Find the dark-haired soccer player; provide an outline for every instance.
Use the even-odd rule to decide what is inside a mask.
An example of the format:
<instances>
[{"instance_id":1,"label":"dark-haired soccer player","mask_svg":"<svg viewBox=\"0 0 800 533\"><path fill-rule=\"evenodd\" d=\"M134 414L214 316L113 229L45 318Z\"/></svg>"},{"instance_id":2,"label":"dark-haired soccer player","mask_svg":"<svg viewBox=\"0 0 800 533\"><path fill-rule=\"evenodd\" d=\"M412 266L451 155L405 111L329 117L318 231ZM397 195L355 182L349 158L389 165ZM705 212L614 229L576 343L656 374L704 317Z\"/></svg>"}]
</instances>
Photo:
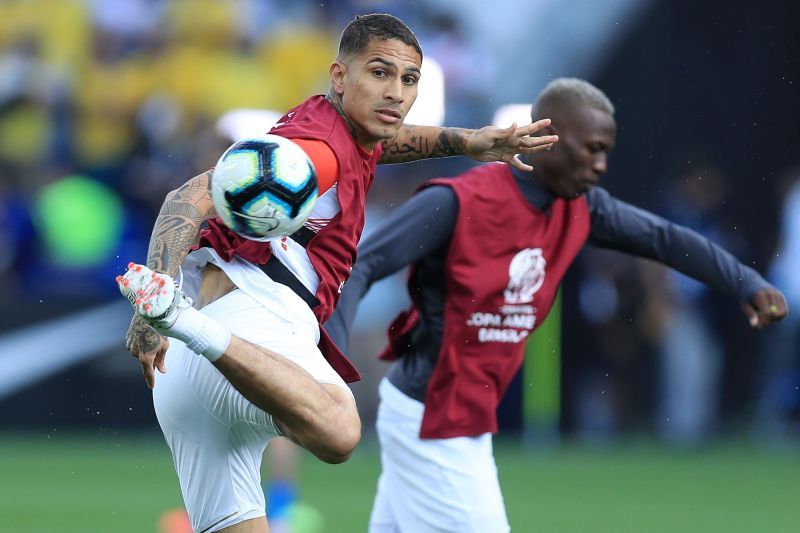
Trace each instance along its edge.
<instances>
[{"instance_id":1,"label":"dark-haired soccer player","mask_svg":"<svg viewBox=\"0 0 800 533\"><path fill-rule=\"evenodd\" d=\"M607 169L608 157L615 141L614 107L604 93L584 80L559 78L546 86L532 108L532 118L551 117L550 133L558 133L559 141L552 150L527 157L533 172L503 164L485 164L452 179L435 179L389 216L359 248L359 258L336 311L325 327L346 352L347 334L360 300L372 283L411 264L409 291L414 307L397 318L390 329L390 344L383 356L395 360L381 384L377 428L381 446L382 470L370 522L371 533L441 531L500 533L509 529L492 452L492 434L497 431L496 407L523 360L523 348L528 336L547 316L563 275L585 243L655 259L724 292L743 305L751 326L760 328L781 319L787 312L784 296L753 270L699 234L618 200L596 185Z\"/></svg>"},{"instance_id":2,"label":"dark-haired soccer player","mask_svg":"<svg viewBox=\"0 0 800 533\"><path fill-rule=\"evenodd\" d=\"M267 531L263 494L259 485L259 463L269 438L283 433L328 463L347 460L360 438L360 421L353 397L345 382L358 379L358 373L320 327L332 311L355 260L357 242L363 228L365 196L373 178L376 164L464 154L482 161L504 161L521 168L529 168L514 157L517 153L546 148L556 140L555 136L529 137L548 121L522 128L466 130L402 125L416 97L423 53L415 36L399 19L388 15L367 15L354 19L342 33L338 56L330 69L331 84L327 95L313 96L285 114L270 132L294 140L310 154L320 178L320 197L307 227L287 238L267 244L243 239L213 219L202 233L199 248L187 256L203 221L215 216L209 190L210 172L198 176L168 195L154 227L146 265L133 265L119 280L121 292L133 302L137 313L128 332L126 346L141 362L149 387L155 386L155 368L164 373L153 393L157 417L172 452L188 513L195 531L237 530ZM180 274L183 289L194 301L194 306L171 281ZM182 341L169 343L163 335Z\"/></svg>"}]
</instances>

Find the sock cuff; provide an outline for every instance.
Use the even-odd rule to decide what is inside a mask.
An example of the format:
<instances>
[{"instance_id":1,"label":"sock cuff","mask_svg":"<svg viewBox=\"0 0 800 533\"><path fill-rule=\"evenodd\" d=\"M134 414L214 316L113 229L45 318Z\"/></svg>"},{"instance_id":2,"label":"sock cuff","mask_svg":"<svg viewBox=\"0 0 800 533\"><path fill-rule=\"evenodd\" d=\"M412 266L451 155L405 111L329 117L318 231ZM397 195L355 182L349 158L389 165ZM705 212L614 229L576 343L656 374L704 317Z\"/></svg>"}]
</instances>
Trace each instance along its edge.
<instances>
[{"instance_id":1,"label":"sock cuff","mask_svg":"<svg viewBox=\"0 0 800 533\"><path fill-rule=\"evenodd\" d=\"M192 338L186 344L191 350L206 357L212 363L221 357L230 344L231 337L231 333L223 328L213 320L204 320L203 327L193 332Z\"/></svg>"},{"instance_id":2,"label":"sock cuff","mask_svg":"<svg viewBox=\"0 0 800 533\"><path fill-rule=\"evenodd\" d=\"M230 332L221 328L220 333L213 339L211 339L206 348L200 352L205 357L212 363L219 359L227 349L230 344L232 335Z\"/></svg>"}]
</instances>

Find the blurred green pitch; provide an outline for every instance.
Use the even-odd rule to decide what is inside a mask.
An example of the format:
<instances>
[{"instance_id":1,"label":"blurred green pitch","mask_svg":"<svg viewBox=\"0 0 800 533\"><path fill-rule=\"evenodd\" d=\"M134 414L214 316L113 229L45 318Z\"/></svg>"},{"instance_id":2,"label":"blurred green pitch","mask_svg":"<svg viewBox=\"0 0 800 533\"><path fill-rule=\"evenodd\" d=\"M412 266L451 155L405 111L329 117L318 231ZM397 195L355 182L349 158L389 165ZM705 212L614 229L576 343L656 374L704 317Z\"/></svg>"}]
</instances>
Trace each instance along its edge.
<instances>
[{"instance_id":1,"label":"blurred green pitch","mask_svg":"<svg viewBox=\"0 0 800 533\"><path fill-rule=\"evenodd\" d=\"M787 532L800 530L800 450L770 454L740 446L726 445L699 452L679 454L648 445L626 445L602 451L568 447L556 451L526 450L514 444L500 441L495 447L500 477L513 531L704 532ZM159 438L108 434L89 436L20 436L0 433L0 532L50 533L57 532L153 532L163 511L182 505L167 446ZM367 440L347 464L329 466L307 457L302 464L302 498L323 513L328 533L365 531L379 466L377 446Z\"/></svg>"}]
</instances>

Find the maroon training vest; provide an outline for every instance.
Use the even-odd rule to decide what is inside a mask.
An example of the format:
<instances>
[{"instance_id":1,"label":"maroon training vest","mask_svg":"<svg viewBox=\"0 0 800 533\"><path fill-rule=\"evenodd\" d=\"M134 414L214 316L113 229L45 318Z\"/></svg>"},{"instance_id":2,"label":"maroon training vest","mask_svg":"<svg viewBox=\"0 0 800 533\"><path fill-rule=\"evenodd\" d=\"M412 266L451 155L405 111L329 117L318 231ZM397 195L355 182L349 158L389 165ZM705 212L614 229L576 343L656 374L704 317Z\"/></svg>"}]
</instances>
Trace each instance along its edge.
<instances>
[{"instance_id":1,"label":"maroon training vest","mask_svg":"<svg viewBox=\"0 0 800 533\"><path fill-rule=\"evenodd\" d=\"M307 244L306 250L320 281L316 296L320 303L313 310L320 323L324 323L331 315L340 295L341 287L348 278L356 259L358 242L364 226L366 194L372 183L376 166L381 154L381 144L377 145L371 154L358 147L346 123L333 106L321 94L310 98L285 114L269 133L285 137L318 140L329 145L338 160L337 196L341 211ZM201 233L200 247L211 246L224 260L229 261L235 255L259 265L267 262L272 254L269 244L246 239L228 229L219 218L209 221L209 228ZM335 345L324 329L320 328L320 350L334 369L348 382L358 381L360 376L357 370Z\"/></svg>"},{"instance_id":2,"label":"maroon training vest","mask_svg":"<svg viewBox=\"0 0 800 533\"><path fill-rule=\"evenodd\" d=\"M445 263L446 294L443 337L437 363L427 388L420 438L447 438L497 432L496 409L511 380L522 364L525 343L529 335L549 314L561 279L588 238L590 223L588 205L582 196L573 200L555 199L548 214L536 209L523 197L507 164L494 163L480 166L452 179L435 179L424 185L445 185L452 188L459 201L458 216ZM390 343L382 358L400 357L409 345L409 334L420 321L414 308L397 318L389 329ZM410 286L410 294L416 294L415 286Z\"/></svg>"}]
</instances>

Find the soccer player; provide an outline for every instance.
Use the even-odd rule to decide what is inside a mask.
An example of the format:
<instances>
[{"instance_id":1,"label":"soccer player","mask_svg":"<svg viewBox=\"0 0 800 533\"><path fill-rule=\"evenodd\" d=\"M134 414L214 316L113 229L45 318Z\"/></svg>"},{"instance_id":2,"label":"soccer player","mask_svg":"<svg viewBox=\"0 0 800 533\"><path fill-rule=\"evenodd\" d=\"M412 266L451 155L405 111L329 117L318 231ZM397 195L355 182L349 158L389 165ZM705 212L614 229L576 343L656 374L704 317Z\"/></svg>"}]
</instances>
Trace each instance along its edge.
<instances>
[{"instance_id":1,"label":"soccer player","mask_svg":"<svg viewBox=\"0 0 800 533\"><path fill-rule=\"evenodd\" d=\"M355 260L357 242L363 228L365 195L378 164L463 154L482 161L505 161L521 169L529 168L515 155L550 147L556 136L531 137L549 121L519 128L467 130L403 125L403 121L416 96L422 58L420 46L412 32L396 17L375 14L355 18L342 33L337 60L330 67L331 86L326 96L313 96L285 114L270 132L293 140L309 154L318 173L320 197L306 227L289 237L269 244L247 240L229 231L215 218L201 234L198 249L187 256L203 221L214 216L209 187L211 171L198 176L168 195L154 226L146 266L132 264L117 283L136 310L125 344L141 362L148 386L155 387L155 368L163 373L152 393L157 417L173 456L186 507L195 531L268 531L263 493L259 485L259 466L263 450L271 436L286 435L324 461L338 464L349 457L360 438L360 421L353 397L345 382L358 379L358 373L319 326L329 317ZM183 291L172 280L177 277Z\"/></svg>"},{"instance_id":2,"label":"soccer player","mask_svg":"<svg viewBox=\"0 0 800 533\"><path fill-rule=\"evenodd\" d=\"M586 243L660 261L741 301L751 326L761 328L783 318L787 312L784 296L754 271L699 234L618 200L598 186L615 141L614 107L604 93L583 79L556 79L542 91L532 109L532 118L552 117L550 132L559 135L559 142L549 151L527 156L533 172L498 163L480 166L451 179L434 179L392 214L359 246L359 260L344 290L336 311L325 327L346 352L348 331L360 300L372 283L411 264L409 291L413 306L393 323L384 357L395 360L379 387L381 399L376 424L381 446L382 469L370 521L370 532L424 532L429 531L500 532L509 530L492 451L492 434L497 431L496 409L510 381L522 364L524 345L530 333L547 317L562 276Z\"/></svg>"}]
</instances>

